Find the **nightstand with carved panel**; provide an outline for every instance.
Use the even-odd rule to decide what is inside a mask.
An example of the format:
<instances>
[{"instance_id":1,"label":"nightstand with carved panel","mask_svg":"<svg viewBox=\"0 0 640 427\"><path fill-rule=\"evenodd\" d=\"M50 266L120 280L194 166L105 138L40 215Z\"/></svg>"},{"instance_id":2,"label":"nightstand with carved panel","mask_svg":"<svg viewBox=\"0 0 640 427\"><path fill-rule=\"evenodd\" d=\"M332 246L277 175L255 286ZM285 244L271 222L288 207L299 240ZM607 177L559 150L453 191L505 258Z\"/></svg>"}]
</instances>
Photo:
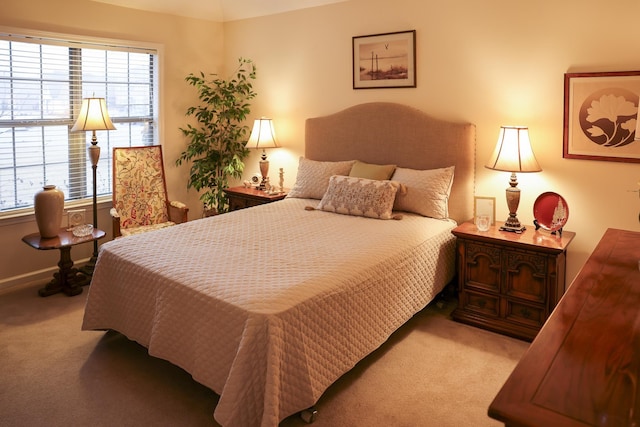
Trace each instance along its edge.
<instances>
[{"instance_id":1,"label":"nightstand with carved panel","mask_svg":"<svg viewBox=\"0 0 640 427\"><path fill-rule=\"evenodd\" d=\"M459 305L452 315L455 320L514 337L530 341L534 338L565 292L565 272L567 247L576 234L568 231L556 235L530 226L521 234L499 230L500 224L491 227L488 231L482 232L472 223L463 223L451 232L457 237L457 261Z\"/></svg>"}]
</instances>

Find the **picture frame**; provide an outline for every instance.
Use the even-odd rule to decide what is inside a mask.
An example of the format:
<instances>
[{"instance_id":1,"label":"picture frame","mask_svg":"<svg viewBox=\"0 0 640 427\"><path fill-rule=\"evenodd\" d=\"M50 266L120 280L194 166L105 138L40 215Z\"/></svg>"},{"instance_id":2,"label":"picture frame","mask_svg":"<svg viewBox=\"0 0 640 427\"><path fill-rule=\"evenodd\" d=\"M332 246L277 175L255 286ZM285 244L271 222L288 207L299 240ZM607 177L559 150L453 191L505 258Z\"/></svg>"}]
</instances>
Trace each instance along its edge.
<instances>
[{"instance_id":1,"label":"picture frame","mask_svg":"<svg viewBox=\"0 0 640 427\"><path fill-rule=\"evenodd\" d=\"M640 104L640 71L621 71L623 72L564 73L564 117L563 158L605 161L640 163L640 128L638 118L638 108Z\"/></svg>"},{"instance_id":2,"label":"picture frame","mask_svg":"<svg viewBox=\"0 0 640 427\"><path fill-rule=\"evenodd\" d=\"M352 41L352 63L353 89L398 88L416 88L416 30L408 31L395 32L361 36L353 36Z\"/></svg>"},{"instance_id":3,"label":"picture frame","mask_svg":"<svg viewBox=\"0 0 640 427\"><path fill-rule=\"evenodd\" d=\"M68 228L76 227L85 224L85 209L74 209L72 210L67 210Z\"/></svg>"},{"instance_id":4,"label":"picture frame","mask_svg":"<svg viewBox=\"0 0 640 427\"><path fill-rule=\"evenodd\" d=\"M496 197L474 196L474 213L473 220L475 225L477 215L490 215L490 225L495 225L496 209Z\"/></svg>"}]
</instances>

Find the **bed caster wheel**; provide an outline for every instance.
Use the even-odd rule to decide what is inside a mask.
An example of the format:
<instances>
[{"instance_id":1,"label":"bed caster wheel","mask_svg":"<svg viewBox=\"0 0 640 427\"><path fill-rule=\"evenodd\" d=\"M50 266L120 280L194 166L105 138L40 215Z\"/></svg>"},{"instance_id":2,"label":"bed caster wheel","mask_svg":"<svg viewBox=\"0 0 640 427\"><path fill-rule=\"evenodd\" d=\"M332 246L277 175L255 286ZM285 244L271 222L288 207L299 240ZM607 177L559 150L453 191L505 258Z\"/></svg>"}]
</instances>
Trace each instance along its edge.
<instances>
[{"instance_id":1,"label":"bed caster wheel","mask_svg":"<svg viewBox=\"0 0 640 427\"><path fill-rule=\"evenodd\" d=\"M300 416L305 423L309 424L315 422L317 415L317 410L314 406L300 412Z\"/></svg>"}]
</instances>

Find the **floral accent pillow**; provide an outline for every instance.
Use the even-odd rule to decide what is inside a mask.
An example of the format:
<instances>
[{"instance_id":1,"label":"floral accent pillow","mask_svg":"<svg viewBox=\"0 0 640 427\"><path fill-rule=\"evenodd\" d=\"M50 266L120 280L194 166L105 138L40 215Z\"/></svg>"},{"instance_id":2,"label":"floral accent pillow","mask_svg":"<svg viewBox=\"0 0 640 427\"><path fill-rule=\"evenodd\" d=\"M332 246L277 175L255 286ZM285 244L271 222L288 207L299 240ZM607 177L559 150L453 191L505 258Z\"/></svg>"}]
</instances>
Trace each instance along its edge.
<instances>
[{"instance_id":1,"label":"floral accent pillow","mask_svg":"<svg viewBox=\"0 0 640 427\"><path fill-rule=\"evenodd\" d=\"M329 184L329 180L332 175L348 175L355 161L347 161L329 162L310 160L303 157L300 157L296 180L294 186L289 192L287 197L300 198L321 199L325 193Z\"/></svg>"},{"instance_id":2,"label":"floral accent pillow","mask_svg":"<svg viewBox=\"0 0 640 427\"><path fill-rule=\"evenodd\" d=\"M394 215L392 211L396 194L400 186L397 182L386 180L375 180L354 177L334 175L330 177L328 189L315 209L348 215L382 219L401 219L401 215Z\"/></svg>"},{"instance_id":3,"label":"floral accent pillow","mask_svg":"<svg viewBox=\"0 0 640 427\"><path fill-rule=\"evenodd\" d=\"M454 175L454 166L449 167L429 170L417 170L405 168L397 168L393 174L392 179L406 186L406 192L398 194L393 210L417 213L421 215L438 219L445 219L449 217L448 206L449 198Z\"/></svg>"}]
</instances>

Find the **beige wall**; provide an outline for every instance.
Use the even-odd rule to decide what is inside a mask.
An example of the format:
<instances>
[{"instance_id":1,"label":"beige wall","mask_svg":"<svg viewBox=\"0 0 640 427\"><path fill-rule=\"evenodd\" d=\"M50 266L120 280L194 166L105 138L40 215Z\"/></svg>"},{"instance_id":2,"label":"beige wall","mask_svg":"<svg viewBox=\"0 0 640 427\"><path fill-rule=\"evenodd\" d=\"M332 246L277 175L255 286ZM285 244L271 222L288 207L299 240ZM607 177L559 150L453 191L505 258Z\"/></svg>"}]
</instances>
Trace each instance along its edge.
<instances>
[{"instance_id":1,"label":"beige wall","mask_svg":"<svg viewBox=\"0 0 640 427\"><path fill-rule=\"evenodd\" d=\"M568 255L568 281L573 279L607 227L640 230L638 215L640 204L639 195L627 192L638 188L640 164L620 163L563 159L563 75L568 72L640 70L640 39L635 28L624 17L640 15L640 3L634 0L613 0L605 3L597 0L544 0L532 2L457 0L452 1L378 0L353 0L329 6L225 24L225 63L240 55L256 60L258 68L257 98L254 107L255 114L273 116L284 149L279 165L272 154L272 170L283 166L290 185L295 174L295 157L303 151L304 119L310 116L323 115L354 104L371 101L391 101L409 104L439 117L472 122L477 125L477 162L476 195L496 197L498 221L508 217L504 189L508 186L509 174L483 168L495 144L500 125L529 125L533 147L544 172L535 174L520 174L518 178L522 194L518 215L522 222L532 225L534 200L544 191L554 191L566 198L571 214L566 229L577 233ZM351 78L351 37L355 36L413 29L417 30L417 89L353 90Z\"/></svg>"},{"instance_id":2,"label":"beige wall","mask_svg":"<svg viewBox=\"0 0 640 427\"><path fill-rule=\"evenodd\" d=\"M169 194L172 199L183 201L193 208L192 217L200 216L201 210L197 192L186 190L188 167L175 168L174 162L186 144L178 128L185 125L185 110L198 100L194 89L186 84L183 78L191 72L222 72L222 58L223 36L221 24L166 15L150 13L112 6L88 0L21 0L3 3L0 15L0 26L57 33L154 43L162 49L160 73L161 95L160 103L161 125L161 142L164 147L165 168L167 169ZM32 215L0 221L0 290L22 283L49 277L58 262L58 251L36 251L21 242L21 236L38 231ZM111 237L111 227L108 212L110 201L101 205L98 223ZM86 259L92 253L92 244L72 247L71 255L74 260ZM87 214L90 218L91 207L87 206Z\"/></svg>"},{"instance_id":3,"label":"beige wall","mask_svg":"<svg viewBox=\"0 0 640 427\"><path fill-rule=\"evenodd\" d=\"M542 0L525 5L507 0L474 1L356 0L261 18L218 24L140 12L82 0L52 2L48 0L24 0L4 5L0 25L124 39L150 41L164 45L162 105L166 159L174 159L185 144L177 129L184 121L184 111L196 97L186 87L182 78L191 71L218 72L222 65L233 66L240 55L255 61L259 71L251 116L272 116L283 148L270 152L272 179L283 166L288 187L294 182L298 156L303 153L304 121L307 117L327 114L360 102L389 101L409 104L442 118L472 122L478 125L476 195L496 197L498 220L508 216L503 194L509 175L483 168L494 145L501 125L529 125L534 150L543 169L543 173L519 175L523 195L518 218L530 225L533 219L532 208L535 198L544 191L555 191L564 196L570 207L570 218L566 228L578 234L568 251L568 281L574 277L607 227L640 230L637 216L640 209L639 197L627 191L637 189L640 165L562 159L563 76L564 72L640 70L640 40L626 17L639 15L640 5L636 0L615 0L605 3L598 0ZM417 33L417 89L352 90L351 76L351 36L416 29ZM58 255L38 253L20 242L22 235L37 230L32 219L7 225L0 222L0 286L16 282L15 277L54 265ZM197 195L185 189L188 172L184 167L178 170L167 160L170 196L188 202L199 215ZM257 157L254 153L247 162L247 176L257 172ZM101 225L108 220L104 211Z\"/></svg>"}]
</instances>

